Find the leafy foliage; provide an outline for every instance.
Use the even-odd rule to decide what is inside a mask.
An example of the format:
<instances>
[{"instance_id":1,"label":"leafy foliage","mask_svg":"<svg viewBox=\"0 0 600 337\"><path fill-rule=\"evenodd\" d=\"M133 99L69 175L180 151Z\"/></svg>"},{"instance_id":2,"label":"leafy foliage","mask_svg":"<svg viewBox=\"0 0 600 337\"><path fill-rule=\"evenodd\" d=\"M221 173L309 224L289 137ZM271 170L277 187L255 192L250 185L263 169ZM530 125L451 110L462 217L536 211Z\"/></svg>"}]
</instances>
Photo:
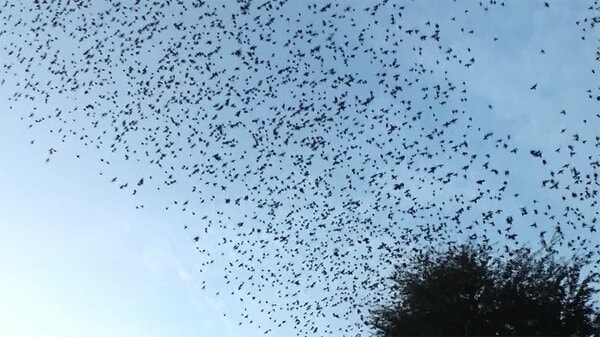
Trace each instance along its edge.
<instances>
[{"instance_id":1,"label":"leafy foliage","mask_svg":"<svg viewBox=\"0 0 600 337\"><path fill-rule=\"evenodd\" d=\"M398 266L393 276L392 297L390 303L373 311L370 322L379 336L439 336L443 335L462 336L598 336L598 310L593 299L598 290L594 286L598 279L598 274L584 272L590 261L587 257L575 256L569 259L559 259L558 252L552 249L534 252L524 247L510 251L503 257L492 257L492 249L488 246L464 244L459 246L453 246L443 251L432 250L419 253L411 258L409 262Z\"/></svg>"}]
</instances>

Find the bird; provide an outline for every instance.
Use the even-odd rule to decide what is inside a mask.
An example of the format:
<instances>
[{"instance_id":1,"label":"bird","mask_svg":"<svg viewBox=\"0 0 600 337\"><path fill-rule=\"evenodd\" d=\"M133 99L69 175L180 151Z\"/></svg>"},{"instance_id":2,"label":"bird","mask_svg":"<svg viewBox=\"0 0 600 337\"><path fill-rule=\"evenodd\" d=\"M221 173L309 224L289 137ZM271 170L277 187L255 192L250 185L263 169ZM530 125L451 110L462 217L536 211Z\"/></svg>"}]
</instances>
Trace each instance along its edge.
<instances>
[{"instance_id":1,"label":"bird","mask_svg":"<svg viewBox=\"0 0 600 337\"><path fill-rule=\"evenodd\" d=\"M483 103L487 116L481 116L483 89L475 80L483 54L491 63L502 58L480 43L491 36L497 44L512 38L493 26L487 35L470 22L486 22L493 15L517 8L509 3L445 3L452 11L382 0L353 3L327 2L311 4L283 0L254 2L245 0L217 4L206 1L136 2L132 5L109 0L99 9L87 3L27 2L5 3L0 30L0 59L7 110L22 118L28 136L49 155L87 151L82 161L112 178L110 188L131 198L159 200L155 210L184 223L184 235L197 254L202 291L225 298L231 294L240 313L238 324L250 324L271 335L286 335L285 328L302 336L325 335L345 336L369 334L360 317L387 295L390 269L429 247L441 247L459 238L516 244L539 233L561 233L541 246L575 239L573 233L592 231L597 205L598 134L590 130L593 114L583 120L562 101L541 111L528 100L515 102L519 111L528 111L527 124L512 115L503 104ZM534 125L551 111L560 111L560 125L546 127L543 140L537 136ZM577 24L583 36L592 36L593 9L588 11L588 19ZM528 57L541 64L553 49L548 45ZM580 93L593 104L600 99L596 88ZM544 90L556 83L538 78ZM502 125L510 115L511 129ZM136 201L138 212L147 211ZM545 167L537 170L538 159Z\"/></svg>"}]
</instances>

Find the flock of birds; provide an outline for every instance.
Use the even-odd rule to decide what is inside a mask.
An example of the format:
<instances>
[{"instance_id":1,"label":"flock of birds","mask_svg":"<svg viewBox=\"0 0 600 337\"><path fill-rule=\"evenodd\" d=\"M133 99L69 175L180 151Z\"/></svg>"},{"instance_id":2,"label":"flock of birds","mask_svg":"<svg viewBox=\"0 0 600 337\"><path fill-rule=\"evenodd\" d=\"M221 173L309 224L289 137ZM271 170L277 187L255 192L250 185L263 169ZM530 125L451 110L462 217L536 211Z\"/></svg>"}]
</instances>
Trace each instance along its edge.
<instances>
[{"instance_id":1,"label":"flock of birds","mask_svg":"<svg viewBox=\"0 0 600 337\"><path fill-rule=\"evenodd\" d=\"M454 3L460 15L433 20L416 15L411 1L315 2L276 0L213 2L197 0L131 1L39 1L6 2L0 7L1 89L11 91L10 108L33 128L44 129L61 142L48 150L48 162L64 142L80 143L88 156L97 156L107 182L137 197L155 191L172 199L164 208L186 217L185 229L201 254L203 273L223 278L215 292L238 297L242 308L238 324L256 324L254 314L266 315L272 322L266 333L278 326L292 326L298 335L348 335L364 333L370 309L386 297L389 272L409 254L429 246L470 239L509 246L524 243L523 236L539 235L540 245L557 245L596 258L599 209L600 135L580 130L599 128L600 110L582 113L589 117L579 120L560 107L551 112L570 126L552 137L561 141L558 148L522 148L511 136L482 125L461 75L477 62L475 50L450 48L448 36L469 38L478 32L464 23L470 16L511 6L500 1ZM600 4L590 0L589 15L577 22L583 38L597 44ZM600 104L600 86L585 93L589 100ZM544 83L534 82L522 89L535 96ZM526 172L513 172L515 161L532 168ZM543 10L552 10L552 3L539 2ZM534 187L525 190L524 179Z\"/></svg>"}]
</instances>

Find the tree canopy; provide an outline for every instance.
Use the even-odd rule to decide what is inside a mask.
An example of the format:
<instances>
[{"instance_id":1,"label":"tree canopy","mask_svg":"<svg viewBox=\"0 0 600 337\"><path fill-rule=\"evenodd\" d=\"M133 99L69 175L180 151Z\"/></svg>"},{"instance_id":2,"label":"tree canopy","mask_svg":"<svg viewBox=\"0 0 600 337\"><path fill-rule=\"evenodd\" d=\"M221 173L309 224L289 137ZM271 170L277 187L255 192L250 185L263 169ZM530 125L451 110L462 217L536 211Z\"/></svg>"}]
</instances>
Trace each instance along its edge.
<instances>
[{"instance_id":1,"label":"tree canopy","mask_svg":"<svg viewBox=\"0 0 600 337\"><path fill-rule=\"evenodd\" d=\"M599 292L594 286L598 277L596 273L585 272L590 259L580 256L574 256L568 259L560 258L557 251L552 249L536 251L523 247L510 251L503 257L493 256L490 246L463 244L440 251L431 250L418 253L407 262L396 266L392 279L391 298L388 302L372 312L370 324L380 336L486 336L598 336L598 310L593 296Z\"/></svg>"}]
</instances>

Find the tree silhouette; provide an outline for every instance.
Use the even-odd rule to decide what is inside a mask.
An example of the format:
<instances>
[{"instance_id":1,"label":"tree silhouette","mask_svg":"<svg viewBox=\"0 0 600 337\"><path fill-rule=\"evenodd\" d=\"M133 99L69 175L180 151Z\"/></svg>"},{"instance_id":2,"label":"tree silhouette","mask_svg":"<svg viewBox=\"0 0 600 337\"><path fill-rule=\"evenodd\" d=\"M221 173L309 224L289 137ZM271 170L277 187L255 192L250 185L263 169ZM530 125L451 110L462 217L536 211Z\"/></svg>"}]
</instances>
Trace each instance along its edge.
<instances>
[{"instance_id":1,"label":"tree silhouette","mask_svg":"<svg viewBox=\"0 0 600 337\"><path fill-rule=\"evenodd\" d=\"M596 273L584 272L590 262L589 258L578 256L567 259L560 259L557 251L551 248L534 252L524 247L508 251L503 257L492 257L492 249L488 246L464 244L441 251L430 250L415 255L407 263L397 266L392 278L391 299L388 304L372 311L369 323L379 336L533 336L598 336L598 311L593 298L598 292L594 285L598 277Z\"/></svg>"}]
</instances>

